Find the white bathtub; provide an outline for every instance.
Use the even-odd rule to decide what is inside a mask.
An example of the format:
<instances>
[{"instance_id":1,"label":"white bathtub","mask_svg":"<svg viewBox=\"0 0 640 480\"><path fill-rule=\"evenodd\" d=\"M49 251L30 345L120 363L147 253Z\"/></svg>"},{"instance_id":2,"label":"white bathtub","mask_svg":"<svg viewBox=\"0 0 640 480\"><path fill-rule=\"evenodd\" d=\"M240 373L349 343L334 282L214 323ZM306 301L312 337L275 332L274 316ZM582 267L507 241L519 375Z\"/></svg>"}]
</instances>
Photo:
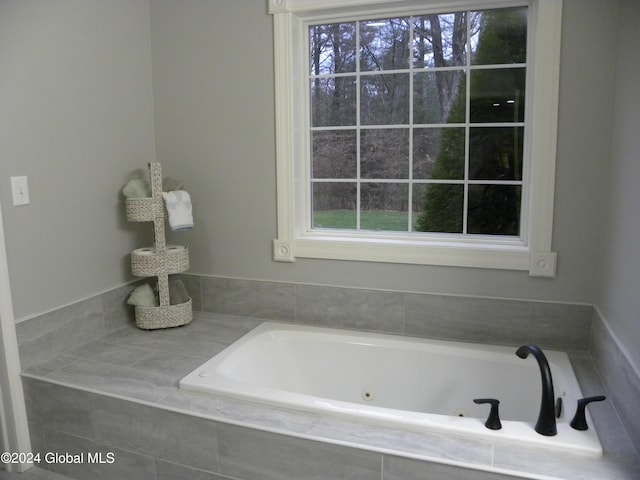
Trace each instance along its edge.
<instances>
[{"instance_id":1,"label":"white bathtub","mask_svg":"<svg viewBox=\"0 0 640 480\"><path fill-rule=\"evenodd\" d=\"M179 382L180 388L308 411L338 415L360 421L414 431L440 433L541 446L593 456L602 455L602 449L590 417L588 431L573 430L569 424L575 412L577 401L582 395L567 355L563 352L545 351L552 373L556 398L561 397L564 407L557 421L558 435L550 437L535 433L534 427L539 411L541 395L540 369L532 355L523 360L514 355L516 348L442 341L265 322L186 376ZM490 430L483 425L489 413L489 405L475 405L473 398L498 398L502 429Z\"/></svg>"}]
</instances>

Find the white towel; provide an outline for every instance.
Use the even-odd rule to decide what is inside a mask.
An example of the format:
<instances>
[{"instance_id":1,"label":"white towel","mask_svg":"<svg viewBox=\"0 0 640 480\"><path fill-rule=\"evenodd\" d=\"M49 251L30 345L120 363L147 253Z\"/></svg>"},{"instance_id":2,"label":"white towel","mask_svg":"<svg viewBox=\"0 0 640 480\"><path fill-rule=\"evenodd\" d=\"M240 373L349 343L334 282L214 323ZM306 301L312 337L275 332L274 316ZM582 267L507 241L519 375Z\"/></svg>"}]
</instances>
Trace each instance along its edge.
<instances>
[{"instance_id":1,"label":"white towel","mask_svg":"<svg viewBox=\"0 0 640 480\"><path fill-rule=\"evenodd\" d=\"M186 191L180 190L168 192L162 193L164 199L170 226L173 231L185 230L193 228L194 226L192 214L192 206L190 196Z\"/></svg>"}]
</instances>

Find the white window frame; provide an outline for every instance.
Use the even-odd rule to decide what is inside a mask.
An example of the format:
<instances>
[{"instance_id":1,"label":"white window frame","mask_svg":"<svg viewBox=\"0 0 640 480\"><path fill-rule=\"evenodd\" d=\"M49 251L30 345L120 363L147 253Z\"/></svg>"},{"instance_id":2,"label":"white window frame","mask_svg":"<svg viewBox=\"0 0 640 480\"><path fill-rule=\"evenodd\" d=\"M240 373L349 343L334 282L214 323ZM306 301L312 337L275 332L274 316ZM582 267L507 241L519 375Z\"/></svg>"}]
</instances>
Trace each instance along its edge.
<instances>
[{"instance_id":1,"label":"white window frame","mask_svg":"<svg viewBox=\"0 0 640 480\"><path fill-rule=\"evenodd\" d=\"M273 257L275 261L292 262L297 258L313 258L504 269L529 271L530 276L555 277L557 254L551 250L555 177L562 0L423 0L419 2L408 0L269 0L268 7L274 23L277 183L277 238L273 240ZM523 234L520 238L493 236L458 237L446 234L408 235L401 232L323 231L310 229L309 187L308 118L307 84L308 78L306 25L312 21L328 21L349 20L370 15L397 14L404 11L442 12L452 9L470 8L477 9L505 7L528 4L530 17L527 74L527 103L526 120L528 140L525 145L530 158L527 184L523 188L522 204Z\"/></svg>"}]
</instances>

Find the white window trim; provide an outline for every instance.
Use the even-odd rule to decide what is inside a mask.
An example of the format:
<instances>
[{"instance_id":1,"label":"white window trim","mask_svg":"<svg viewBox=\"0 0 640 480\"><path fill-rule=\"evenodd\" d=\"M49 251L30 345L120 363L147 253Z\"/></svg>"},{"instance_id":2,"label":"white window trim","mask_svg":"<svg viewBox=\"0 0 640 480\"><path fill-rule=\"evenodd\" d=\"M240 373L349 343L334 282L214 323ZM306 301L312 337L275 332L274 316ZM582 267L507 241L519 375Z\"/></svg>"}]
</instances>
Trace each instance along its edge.
<instances>
[{"instance_id":1,"label":"white window trim","mask_svg":"<svg viewBox=\"0 0 640 480\"><path fill-rule=\"evenodd\" d=\"M368 13L382 13L416 7L416 2L404 0L269 0L268 7L274 22L277 182L277 237L273 242L273 257L275 261L293 262L297 257L504 269L529 271L530 276L556 277L556 253L551 250L555 178L562 0L532 0L524 3L529 5L531 22L536 32L528 48L530 61L534 68L528 68L531 94L537 100L529 103L527 120L531 161L529 167L529 194L523 197L522 208L528 220L523 238L518 241L489 237L470 240L434 235L427 239L413 235L375 233L364 236L360 233L304 231L301 225L308 225L306 208L295 200L303 194L309 166L296 165L296 152L304 152L308 131L295 119L304 113L304 105L296 104L296 100L304 97L305 80L295 66L303 63L305 39L304 22L311 16L318 18L326 13L327 18L335 19L341 8L349 7L345 18L357 17L359 8ZM513 5L509 0L490 0L481 4L476 0L422 0L419 7L443 10L458 7L487 8Z\"/></svg>"}]
</instances>

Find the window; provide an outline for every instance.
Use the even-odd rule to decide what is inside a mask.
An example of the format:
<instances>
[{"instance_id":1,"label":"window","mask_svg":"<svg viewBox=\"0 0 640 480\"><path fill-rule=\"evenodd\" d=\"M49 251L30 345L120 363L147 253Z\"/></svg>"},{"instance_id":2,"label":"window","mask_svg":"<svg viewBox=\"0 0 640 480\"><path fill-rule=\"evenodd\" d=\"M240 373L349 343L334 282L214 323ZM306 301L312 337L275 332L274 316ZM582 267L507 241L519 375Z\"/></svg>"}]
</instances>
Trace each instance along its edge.
<instances>
[{"instance_id":1,"label":"window","mask_svg":"<svg viewBox=\"0 0 640 480\"><path fill-rule=\"evenodd\" d=\"M278 237L274 242L274 260L288 261L304 257L530 270L530 275L555 276L555 254L551 249L559 45L560 0L511 1L493 2L484 9L481 2L450 1L446 8L431 9L428 2L357 0L332 2L331 9L318 0L271 1L275 29L278 181Z\"/></svg>"}]
</instances>

